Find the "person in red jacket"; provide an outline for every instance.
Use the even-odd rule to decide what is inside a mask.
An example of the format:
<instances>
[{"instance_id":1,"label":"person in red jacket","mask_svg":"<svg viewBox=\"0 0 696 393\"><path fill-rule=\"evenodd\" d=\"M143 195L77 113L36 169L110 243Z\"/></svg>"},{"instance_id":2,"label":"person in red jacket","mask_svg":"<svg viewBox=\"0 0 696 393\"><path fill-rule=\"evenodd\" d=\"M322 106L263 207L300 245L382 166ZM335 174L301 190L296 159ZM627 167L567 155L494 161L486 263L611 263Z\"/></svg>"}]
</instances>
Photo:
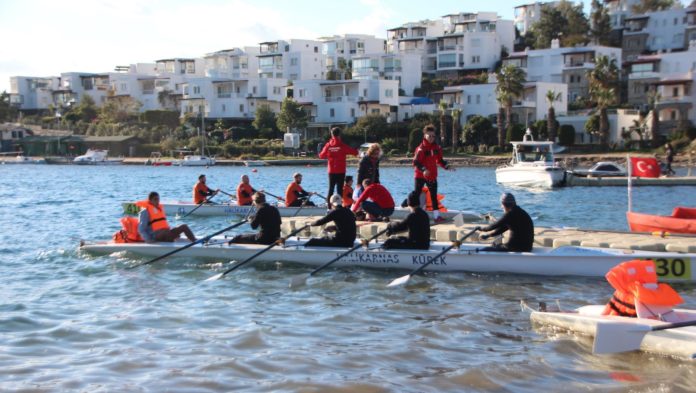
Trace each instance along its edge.
<instances>
[{"instance_id":1,"label":"person in red jacket","mask_svg":"<svg viewBox=\"0 0 696 393\"><path fill-rule=\"evenodd\" d=\"M387 189L379 183L373 183L369 178L362 181L364 190L353 206L352 210L355 212L359 209L362 208L369 216L370 221L376 221L382 219L388 222L388 217L393 214L395 205L393 198Z\"/></svg>"},{"instance_id":2,"label":"person in red jacket","mask_svg":"<svg viewBox=\"0 0 696 393\"><path fill-rule=\"evenodd\" d=\"M438 165L447 170L451 169L444 159L441 147L435 143L436 138L434 125L426 125L423 130L424 139L420 145L416 148L413 163L415 174L415 186L414 190L419 196L422 191L424 185L427 186L430 192L433 213L436 223L443 220L439 215L439 207L437 193L437 185Z\"/></svg>"},{"instance_id":3,"label":"person in red jacket","mask_svg":"<svg viewBox=\"0 0 696 393\"><path fill-rule=\"evenodd\" d=\"M329 192L328 190L327 200L330 200L335 188L337 194L341 195L343 188L346 171L346 156L349 155L357 156L359 152L343 142L340 137L341 130L337 127L331 128L331 139L324 146L319 155L320 159L328 159Z\"/></svg>"}]
</instances>

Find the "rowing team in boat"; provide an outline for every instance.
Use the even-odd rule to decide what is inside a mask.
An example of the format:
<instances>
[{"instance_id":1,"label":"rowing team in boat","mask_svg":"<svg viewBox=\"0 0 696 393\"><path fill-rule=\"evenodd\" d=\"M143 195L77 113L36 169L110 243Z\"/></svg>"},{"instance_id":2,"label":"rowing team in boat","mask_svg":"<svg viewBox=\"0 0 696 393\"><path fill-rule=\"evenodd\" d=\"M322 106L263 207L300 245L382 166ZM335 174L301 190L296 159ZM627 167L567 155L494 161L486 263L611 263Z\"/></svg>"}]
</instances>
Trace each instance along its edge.
<instances>
[{"instance_id":1,"label":"rowing team in boat","mask_svg":"<svg viewBox=\"0 0 696 393\"><path fill-rule=\"evenodd\" d=\"M379 144L373 144L368 148L367 153L360 161L357 177L357 189L353 190L353 176L346 176L346 159L348 155L358 156L358 151L344 143L340 138L341 130L335 126L331 131L331 137L318 156L328 160L328 177L329 189L326 197L314 192L306 192L302 186L302 173L294 173L292 182L287 186L284 199L262 190L265 194L284 202L286 207L315 206L309 199L316 194L328 202L335 193L341 196L343 205L365 213L366 219L374 221L387 220L393 213L395 206L394 199L388 190L380 184L379 169L379 160L382 152ZM414 173L414 191L419 197L424 193L424 205L428 211L432 210L436 224L444 220L439 213L446 210L439 200L443 197L438 194L438 166L448 170L453 170L443 158L442 149L436 142L435 127L429 124L423 129L424 139L416 149L413 161ZM210 199L219 192L224 192L219 189L213 190L207 186L205 176L201 175L193 190L193 200L195 204L209 203ZM238 206L252 205L252 195L257 191L251 186L248 175L243 175L236 191L236 202ZM406 200L401 207L407 207Z\"/></svg>"}]
</instances>

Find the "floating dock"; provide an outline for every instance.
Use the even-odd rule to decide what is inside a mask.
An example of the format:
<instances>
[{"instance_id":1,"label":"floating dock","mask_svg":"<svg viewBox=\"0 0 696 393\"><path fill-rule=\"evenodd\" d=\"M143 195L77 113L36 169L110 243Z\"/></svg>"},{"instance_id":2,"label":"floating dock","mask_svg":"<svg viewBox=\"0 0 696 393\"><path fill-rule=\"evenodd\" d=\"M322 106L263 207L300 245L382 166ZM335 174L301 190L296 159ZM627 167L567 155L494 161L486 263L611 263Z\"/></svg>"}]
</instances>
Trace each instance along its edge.
<instances>
[{"instance_id":1,"label":"floating dock","mask_svg":"<svg viewBox=\"0 0 696 393\"><path fill-rule=\"evenodd\" d=\"M616 186L627 187L628 183L628 177L586 177L574 176L569 174L566 180L568 186L581 186L585 187L594 186ZM632 177L632 186L689 186L696 185L696 176L682 176L680 177L668 177L652 178Z\"/></svg>"}]
</instances>

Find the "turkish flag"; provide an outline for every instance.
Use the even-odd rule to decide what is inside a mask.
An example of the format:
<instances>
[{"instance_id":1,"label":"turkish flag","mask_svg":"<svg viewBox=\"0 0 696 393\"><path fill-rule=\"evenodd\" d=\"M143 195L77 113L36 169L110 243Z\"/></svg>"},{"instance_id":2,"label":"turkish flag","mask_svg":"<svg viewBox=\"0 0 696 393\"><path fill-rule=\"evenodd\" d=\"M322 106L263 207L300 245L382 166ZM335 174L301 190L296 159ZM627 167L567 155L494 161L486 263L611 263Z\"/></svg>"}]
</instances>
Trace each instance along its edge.
<instances>
[{"instance_id":1,"label":"turkish flag","mask_svg":"<svg viewBox=\"0 0 696 393\"><path fill-rule=\"evenodd\" d=\"M659 177L661 173L660 166L658 162L655 158L631 157L632 172L632 176L637 177L655 178Z\"/></svg>"}]
</instances>

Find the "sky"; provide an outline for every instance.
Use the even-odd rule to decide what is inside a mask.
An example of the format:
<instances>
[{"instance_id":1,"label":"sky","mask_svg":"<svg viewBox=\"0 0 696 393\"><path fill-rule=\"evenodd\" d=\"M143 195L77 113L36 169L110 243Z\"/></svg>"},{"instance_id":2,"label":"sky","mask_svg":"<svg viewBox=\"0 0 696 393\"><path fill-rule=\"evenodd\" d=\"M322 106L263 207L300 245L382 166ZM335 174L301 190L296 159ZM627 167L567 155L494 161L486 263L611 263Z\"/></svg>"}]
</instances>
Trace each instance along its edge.
<instances>
[{"instance_id":1,"label":"sky","mask_svg":"<svg viewBox=\"0 0 696 393\"><path fill-rule=\"evenodd\" d=\"M438 18L446 14L461 12L494 11L506 19L512 19L514 6L526 1L488 0L484 2L469 0L354 0L350 1L314 0L198 0L194 1L170 0L0 0L0 91L10 89L10 76L56 76L63 72L110 72L118 65L153 62L159 59L179 57L200 57L207 53L235 47L256 46L259 42L293 38L314 39L323 36L351 33L369 34L386 39L386 30L407 22ZM583 0L587 9L591 0Z\"/></svg>"}]
</instances>

